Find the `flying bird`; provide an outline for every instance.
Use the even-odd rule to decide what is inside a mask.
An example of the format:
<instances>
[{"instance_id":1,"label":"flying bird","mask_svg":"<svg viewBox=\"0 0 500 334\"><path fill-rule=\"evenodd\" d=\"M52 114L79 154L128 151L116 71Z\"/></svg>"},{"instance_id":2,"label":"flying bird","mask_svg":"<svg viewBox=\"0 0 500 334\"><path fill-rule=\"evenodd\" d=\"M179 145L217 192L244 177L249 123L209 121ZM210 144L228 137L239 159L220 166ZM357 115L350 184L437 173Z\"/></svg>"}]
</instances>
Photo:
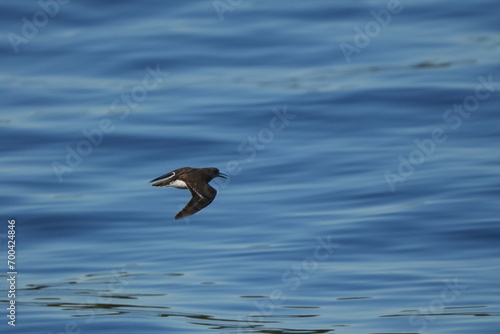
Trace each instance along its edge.
<instances>
[{"instance_id":1,"label":"flying bird","mask_svg":"<svg viewBox=\"0 0 500 334\"><path fill-rule=\"evenodd\" d=\"M216 197L217 191L208 184L215 177L227 178L227 174L220 173L218 169L213 167L207 168L199 168L183 167L161 176L151 181L150 182L160 181L153 184L151 186L160 187L172 187L180 189L187 189L191 192L192 198L187 204L175 217L176 220L190 216L196 213L209 205Z\"/></svg>"}]
</instances>

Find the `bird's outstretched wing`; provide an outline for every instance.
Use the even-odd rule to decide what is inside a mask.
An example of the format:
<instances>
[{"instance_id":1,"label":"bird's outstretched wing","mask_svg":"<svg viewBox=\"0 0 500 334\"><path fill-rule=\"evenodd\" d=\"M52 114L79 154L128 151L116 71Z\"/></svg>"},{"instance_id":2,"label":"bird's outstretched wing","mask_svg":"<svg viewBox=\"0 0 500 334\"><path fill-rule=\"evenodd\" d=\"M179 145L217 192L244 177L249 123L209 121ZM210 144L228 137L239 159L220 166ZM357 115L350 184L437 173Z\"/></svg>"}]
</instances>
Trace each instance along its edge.
<instances>
[{"instance_id":1,"label":"bird's outstretched wing","mask_svg":"<svg viewBox=\"0 0 500 334\"><path fill-rule=\"evenodd\" d=\"M214 199L217 193L217 192L214 188L207 184L205 184L199 188L197 184L193 187L188 185L188 189L189 189L192 195L191 199L188 203L175 217L176 220L187 217L196 213L209 205Z\"/></svg>"}]
</instances>

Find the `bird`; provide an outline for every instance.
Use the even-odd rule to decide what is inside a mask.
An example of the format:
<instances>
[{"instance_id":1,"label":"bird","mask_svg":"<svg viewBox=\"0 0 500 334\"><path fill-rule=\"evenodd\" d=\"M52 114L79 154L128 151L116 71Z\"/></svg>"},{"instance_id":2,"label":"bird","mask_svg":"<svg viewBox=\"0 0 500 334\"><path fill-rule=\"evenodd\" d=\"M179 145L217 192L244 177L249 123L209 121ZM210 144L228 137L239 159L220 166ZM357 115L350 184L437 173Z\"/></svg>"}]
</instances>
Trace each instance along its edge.
<instances>
[{"instance_id":1,"label":"bird","mask_svg":"<svg viewBox=\"0 0 500 334\"><path fill-rule=\"evenodd\" d=\"M209 205L214 199L217 193L216 189L215 189L208 184L213 178L220 177L225 179L229 176L220 172L219 169L213 167L203 168L199 168L183 167L163 175L152 180L148 183L157 182L152 184L152 186L159 187L172 187L180 189L187 189L191 192L192 198L182 210L178 212L174 218L177 220L190 216L196 213Z\"/></svg>"}]
</instances>

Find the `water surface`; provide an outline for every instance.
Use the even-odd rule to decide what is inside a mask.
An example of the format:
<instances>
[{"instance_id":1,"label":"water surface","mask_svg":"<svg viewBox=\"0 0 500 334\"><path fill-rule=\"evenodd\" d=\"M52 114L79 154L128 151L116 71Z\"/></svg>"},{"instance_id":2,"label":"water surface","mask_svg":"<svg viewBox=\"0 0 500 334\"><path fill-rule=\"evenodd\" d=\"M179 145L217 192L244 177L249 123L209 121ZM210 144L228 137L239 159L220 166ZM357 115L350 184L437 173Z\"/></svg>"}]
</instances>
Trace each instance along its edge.
<instances>
[{"instance_id":1,"label":"water surface","mask_svg":"<svg viewBox=\"0 0 500 334\"><path fill-rule=\"evenodd\" d=\"M1 87L4 108L0 117L2 242L2 333L104 332L109 333L497 333L500 312L498 278L500 272L499 177L500 44L497 1L404 2L390 13L387 2L291 2L209 1L184 3L71 1L48 10L46 23L37 2L8 4L1 12L3 38ZM189 191L151 187L147 181L182 166L217 167L231 178L212 181L219 194L211 205L191 218L177 221L172 218L190 199ZM7 219L16 220L16 327L7 325ZM35 18L39 28L30 35L24 26ZM27 39L13 48L12 33Z\"/></svg>"}]
</instances>

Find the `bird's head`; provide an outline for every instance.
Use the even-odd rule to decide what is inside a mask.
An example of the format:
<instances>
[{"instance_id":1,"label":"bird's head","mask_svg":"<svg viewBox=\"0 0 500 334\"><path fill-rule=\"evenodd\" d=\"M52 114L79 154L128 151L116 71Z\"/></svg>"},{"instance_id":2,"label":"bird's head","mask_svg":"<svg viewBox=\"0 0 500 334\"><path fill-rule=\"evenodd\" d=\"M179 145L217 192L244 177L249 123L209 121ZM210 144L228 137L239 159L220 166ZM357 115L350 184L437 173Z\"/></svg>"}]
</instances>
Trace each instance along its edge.
<instances>
[{"instance_id":1,"label":"bird's head","mask_svg":"<svg viewBox=\"0 0 500 334\"><path fill-rule=\"evenodd\" d=\"M211 177L212 178L221 177L226 179L228 176L225 174L220 172L219 169L215 168L209 168L208 172Z\"/></svg>"}]
</instances>

